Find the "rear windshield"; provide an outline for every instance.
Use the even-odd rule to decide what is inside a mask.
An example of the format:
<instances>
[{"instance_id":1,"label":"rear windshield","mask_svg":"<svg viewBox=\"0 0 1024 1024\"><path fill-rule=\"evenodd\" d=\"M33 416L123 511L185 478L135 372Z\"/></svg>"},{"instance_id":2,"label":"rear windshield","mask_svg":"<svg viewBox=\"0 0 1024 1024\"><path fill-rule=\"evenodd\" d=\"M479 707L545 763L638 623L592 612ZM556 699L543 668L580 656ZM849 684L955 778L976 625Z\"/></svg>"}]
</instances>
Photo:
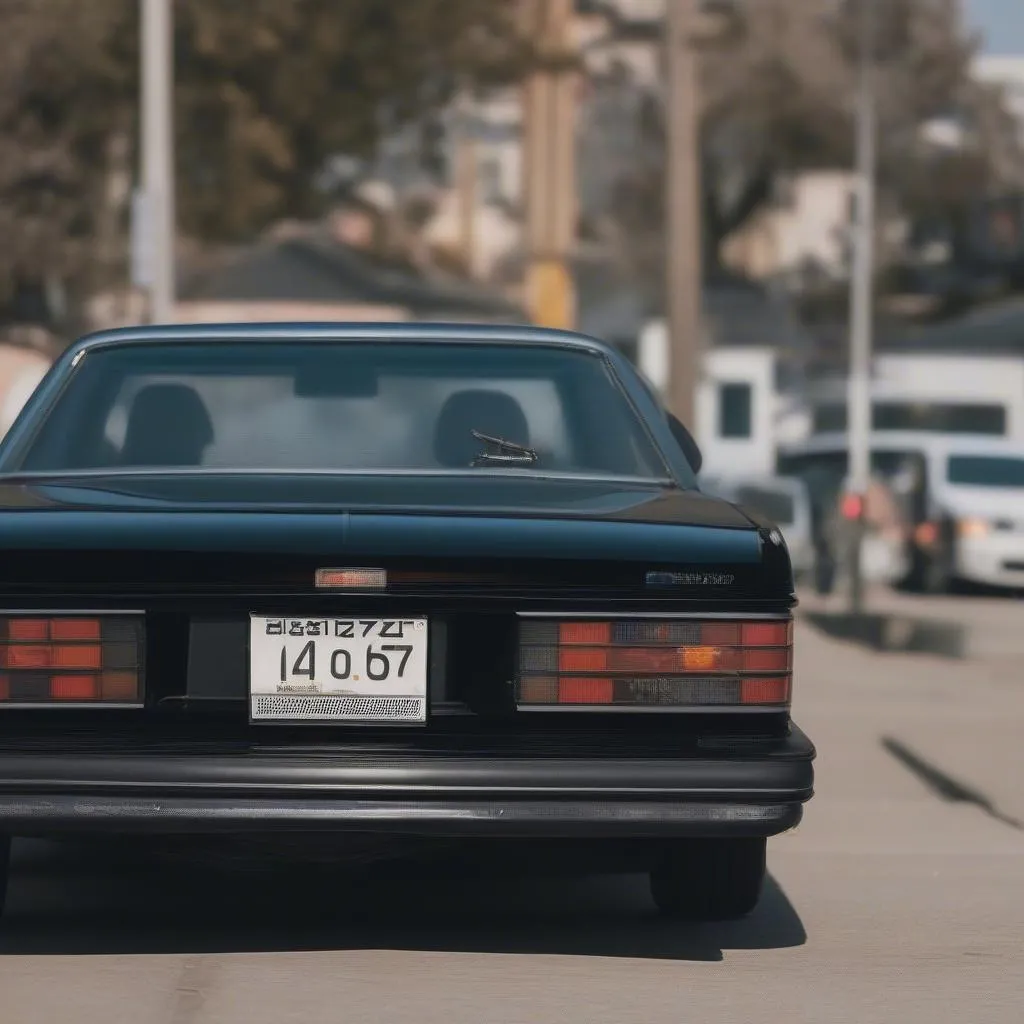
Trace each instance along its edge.
<instances>
[{"instance_id":1,"label":"rear windshield","mask_svg":"<svg viewBox=\"0 0 1024 1024\"><path fill-rule=\"evenodd\" d=\"M947 465L947 478L949 483L970 486L1005 488L1024 488L1024 457L1005 456L1007 457L955 455L948 458Z\"/></svg>"},{"instance_id":2,"label":"rear windshield","mask_svg":"<svg viewBox=\"0 0 1024 1024\"><path fill-rule=\"evenodd\" d=\"M779 525L792 525L795 520L795 504L792 496L782 491L754 486L745 485L736 488L736 502L757 512Z\"/></svg>"},{"instance_id":3,"label":"rear windshield","mask_svg":"<svg viewBox=\"0 0 1024 1024\"><path fill-rule=\"evenodd\" d=\"M393 342L281 342L143 343L93 350L83 358L17 465L0 466L2 470L59 472L91 469L218 468L241 470L416 471L467 470L481 453L509 453L474 436L474 431L536 451L536 462L487 460L486 468L660 478L669 474L638 416L599 355L557 347Z\"/></svg>"}]
</instances>

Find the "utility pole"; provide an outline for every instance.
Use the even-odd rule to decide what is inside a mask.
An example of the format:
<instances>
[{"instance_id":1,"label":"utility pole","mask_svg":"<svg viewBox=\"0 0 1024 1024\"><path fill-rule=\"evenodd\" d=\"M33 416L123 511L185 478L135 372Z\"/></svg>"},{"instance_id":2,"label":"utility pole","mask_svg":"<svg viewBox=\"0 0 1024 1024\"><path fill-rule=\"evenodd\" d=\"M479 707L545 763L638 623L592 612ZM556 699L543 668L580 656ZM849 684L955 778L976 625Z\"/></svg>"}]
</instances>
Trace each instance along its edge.
<instances>
[{"instance_id":1,"label":"utility pole","mask_svg":"<svg viewBox=\"0 0 1024 1024\"><path fill-rule=\"evenodd\" d=\"M455 149L455 186L458 204L459 253L470 276L476 276L476 211L478 195L478 162L476 140L474 136L473 111L471 103L466 97L459 105L459 121Z\"/></svg>"},{"instance_id":2,"label":"utility pole","mask_svg":"<svg viewBox=\"0 0 1024 1024\"><path fill-rule=\"evenodd\" d=\"M154 323L168 323L174 319L175 287L175 192L173 126L173 35L172 0L141 0L141 32L140 45L142 94L141 101L141 145L142 213L146 223L145 240L147 249L146 272L149 288L149 320Z\"/></svg>"},{"instance_id":3,"label":"utility pole","mask_svg":"<svg viewBox=\"0 0 1024 1024\"><path fill-rule=\"evenodd\" d=\"M876 158L876 116L874 86L875 0L860 0L859 50L860 62L857 104L857 180L854 234L854 262L851 283L850 312L850 362L848 388L849 493L852 498L852 542L850 546L850 611L861 613L864 597L861 559L865 530L865 501L870 481L870 438L872 414L870 389L873 311L874 239L874 213Z\"/></svg>"},{"instance_id":4,"label":"utility pole","mask_svg":"<svg viewBox=\"0 0 1024 1024\"><path fill-rule=\"evenodd\" d=\"M669 403L672 410L683 423L693 428L695 393L699 370L702 288L702 233L697 34L701 0L667 0L665 53L668 77L666 199L667 221L666 254L666 307L669 342Z\"/></svg>"},{"instance_id":5,"label":"utility pole","mask_svg":"<svg viewBox=\"0 0 1024 1024\"><path fill-rule=\"evenodd\" d=\"M577 209L575 144L575 96L576 74L573 68L556 66L571 56L573 0L523 0L524 27L528 38L538 41L542 56L554 65L531 73L523 87L523 182L527 260L525 287L528 310L534 323L552 327L571 328L575 325L575 296L569 260L575 244Z\"/></svg>"}]
</instances>

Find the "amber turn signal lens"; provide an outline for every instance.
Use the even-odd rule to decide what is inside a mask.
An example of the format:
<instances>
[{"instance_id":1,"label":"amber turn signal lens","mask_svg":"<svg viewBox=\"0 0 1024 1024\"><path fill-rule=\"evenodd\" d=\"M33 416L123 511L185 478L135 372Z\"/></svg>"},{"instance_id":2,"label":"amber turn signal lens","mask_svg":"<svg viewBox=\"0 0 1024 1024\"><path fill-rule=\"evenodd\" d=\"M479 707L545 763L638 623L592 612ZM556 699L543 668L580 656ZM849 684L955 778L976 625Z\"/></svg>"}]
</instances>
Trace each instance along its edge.
<instances>
[{"instance_id":1,"label":"amber turn signal lens","mask_svg":"<svg viewBox=\"0 0 1024 1024\"><path fill-rule=\"evenodd\" d=\"M519 707L560 705L663 709L693 706L739 707L788 705L790 699L792 662L792 620L788 618L738 619L621 619L605 621L561 621L525 615L521 619L517 697Z\"/></svg>"}]
</instances>

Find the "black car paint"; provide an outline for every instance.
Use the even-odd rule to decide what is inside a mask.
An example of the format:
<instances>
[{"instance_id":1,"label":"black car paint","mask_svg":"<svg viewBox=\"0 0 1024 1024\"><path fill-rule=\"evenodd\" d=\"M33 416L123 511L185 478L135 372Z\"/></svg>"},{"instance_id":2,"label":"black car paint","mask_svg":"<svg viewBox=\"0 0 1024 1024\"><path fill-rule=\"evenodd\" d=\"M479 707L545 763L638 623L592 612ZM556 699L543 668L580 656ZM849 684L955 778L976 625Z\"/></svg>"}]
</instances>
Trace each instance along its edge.
<instances>
[{"instance_id":1,"label":"black car paint","mask_svg":"<svg viewBox=\"0 0 1024 1024\"><path fill-rule=\"evenodd\" d=\"M196 622L228 632L285 596L299 614L330 608L426 609L444 623L448 644L471 637L479 662L472 669L497 681L507 674L512 613L541 607L579 613L786 614L795 602L788 557L768 526L687 486L692 474L662 411L622 357L599 343L556 332L442 327L427 330L447 341L575 345L608 361L674 475L665 487L628 481L502 480L445 481L380 479L260 478L252 474L200 480L185 473L0 479L0 604L7 608L143 607L151 635L145 712L0 710L0 829L58 832L72 829L179 830L297 827L438 831L455 834L502 827L534 836L628 832L630 808L638 815L634 830L662 834L771 834L793 825L811 792L813 748L785 714L639 717L625 723L587 714L554 727L515 712L501 685L471 699L430 686L440 712L425 731L403 731L333 727L306 730L300 771L279 747L292 730L245 725L238 689L205 690L191 671L187 651ZM58 362L0 447L0 472L33 434L36 420L90 346L218 337L318 337L327 342L390 335L428 340L423 328L248 327L166 328L115 332L78 343ZM311 586L314 568L335 564L378 564L396 573L396 584L384 594L325 596ZM644 580L649 571L699 570L685 586L651 589ZM472 736L504 746L504 758L463 749ZM604 753L576 760L568 751L584 738ZM358 767L371 782L369 795L351 781ZM402 571L426 573L427 582L401 583ZM533 780L519 789L503 784L520 772ZM669 748L655 757L647 745Z\"/></svg>"}]
</instances>

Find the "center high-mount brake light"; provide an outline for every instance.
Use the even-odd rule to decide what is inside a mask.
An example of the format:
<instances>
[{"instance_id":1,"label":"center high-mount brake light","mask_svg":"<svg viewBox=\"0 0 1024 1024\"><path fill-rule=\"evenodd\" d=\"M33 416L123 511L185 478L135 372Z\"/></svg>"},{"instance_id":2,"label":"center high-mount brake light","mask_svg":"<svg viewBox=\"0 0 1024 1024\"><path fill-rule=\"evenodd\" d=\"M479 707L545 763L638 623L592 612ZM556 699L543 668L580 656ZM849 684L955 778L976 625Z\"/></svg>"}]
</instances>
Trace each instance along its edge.
<instances>
[{"instance_id":1,"label":"center high-mount brake light","mask_svg":"<svg viewBox=\"0 0 1024 1024\"><path fill-rule=\"evenodd\" d=\"M143 701L144 629L142 615L114 614L0 613L0 708L16 706L66 706L70 704L140 706Z\"/></svg>"},{"instance_id":2,"label":"center high-mount brake light","mask_svg":"<svg viewBox=\"0 0 1024 1024\"><path fill-rule=\"evenodd\" d=\"M564 620L523 615L520 620L517 704L521 709L591 706L604 709L665 710L693 707L785 709L790 704L792 671L792 619L674 619Z\"/></svg>"}]
</instances>

